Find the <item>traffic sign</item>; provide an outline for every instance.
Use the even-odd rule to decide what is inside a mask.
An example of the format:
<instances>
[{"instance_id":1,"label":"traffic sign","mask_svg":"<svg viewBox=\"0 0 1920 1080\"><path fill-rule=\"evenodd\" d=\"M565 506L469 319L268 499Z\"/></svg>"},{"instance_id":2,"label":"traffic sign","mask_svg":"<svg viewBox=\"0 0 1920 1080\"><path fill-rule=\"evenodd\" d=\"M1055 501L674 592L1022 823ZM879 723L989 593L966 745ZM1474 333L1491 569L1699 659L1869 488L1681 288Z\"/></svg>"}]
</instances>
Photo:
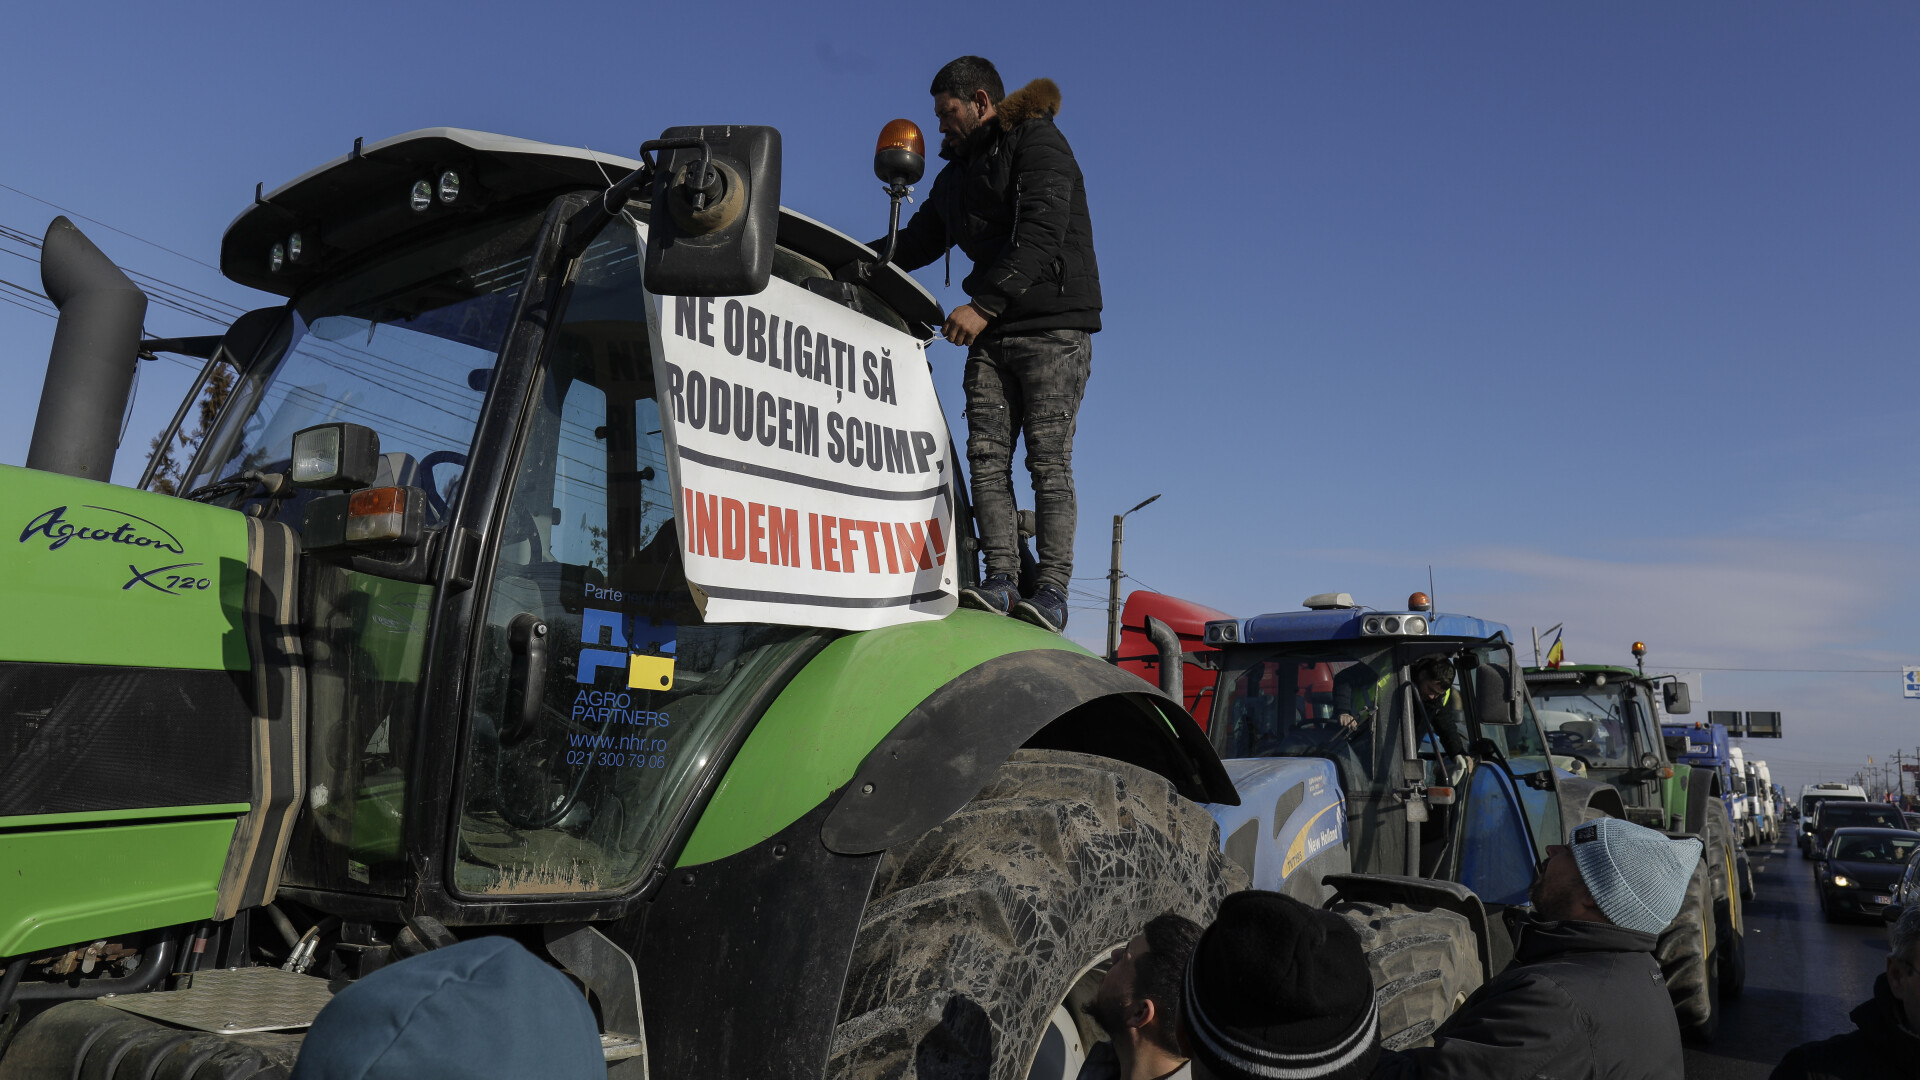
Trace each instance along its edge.
<instances>
[{"instance_id":1,"label":"traffic sign","mask_svg":"<svg viewBox=\"0 0 1920 1080\"><path fill-rule=\"evenodd\" d=\"M1909 666L1903 667L1904 697L1908 699L1920 699L1920 667Z\"/></svg>"}]
</instances>

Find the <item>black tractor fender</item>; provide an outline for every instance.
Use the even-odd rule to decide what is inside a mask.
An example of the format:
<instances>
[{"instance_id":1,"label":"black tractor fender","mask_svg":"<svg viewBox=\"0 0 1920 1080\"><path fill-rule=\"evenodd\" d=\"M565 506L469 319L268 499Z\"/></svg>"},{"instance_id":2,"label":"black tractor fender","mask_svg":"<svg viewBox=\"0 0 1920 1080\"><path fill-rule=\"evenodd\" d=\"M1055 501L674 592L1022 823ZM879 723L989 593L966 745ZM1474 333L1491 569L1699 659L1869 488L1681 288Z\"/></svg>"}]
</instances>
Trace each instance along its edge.
<instances>
[{"instance_id":1,"label":"black tractor fender","mask_svg":"<svg viewBox=\"0 0 1920 1080\"><path fill-rule=\"evenodd\" d=\"M1627 815L1624 802L1618 789L1606 782L1590 778L1557 776L1563 812L1563 825L1569 832L1587 818L1586 810L1591 809L1605 816L1625 819Z\"/></svg>"},{"instance_id":2,"label":"black tractor fender","mask_svg":"<svg viewBox=\"0 0 1920 1080\"><path fill-rule=\"evenodd\" d=\"M1704 836L1706 829L1707 799L1718 797L1717 770L1695 766L1688 777L1685 832L1697 836Z\"/></svg>"},{"instance_id":3,"label":"black tractor fender","mask_svg":"<svg viewBox=\"0 0 1920 1080\"><path fill-rule=\"evenodd\" d=\"M1050 649L1016 652L992 658L963 673L924 699L867 755L837 799L822 828L821 838L827 849L846 856L880 851L918 836L950 817L983 789L1002 763L1018 748L1063 750L1104 756L1145 768L1167 779L1182 796L1196 801L1238 805L1239 797L1212 743L1179 703L1133 675L1083 652Z\"/></svg>"}]
</instances>

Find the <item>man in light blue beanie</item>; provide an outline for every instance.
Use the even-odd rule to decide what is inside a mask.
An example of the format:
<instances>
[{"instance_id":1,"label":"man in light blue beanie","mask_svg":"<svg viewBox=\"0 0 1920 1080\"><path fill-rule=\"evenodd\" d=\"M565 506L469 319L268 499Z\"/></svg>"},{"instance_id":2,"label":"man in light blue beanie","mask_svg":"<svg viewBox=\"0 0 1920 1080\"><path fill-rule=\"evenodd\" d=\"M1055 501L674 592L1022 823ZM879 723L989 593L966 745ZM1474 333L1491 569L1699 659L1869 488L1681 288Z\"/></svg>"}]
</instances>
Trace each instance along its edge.
<instances>
[{"instance_id":1,"label":"man in light blue beanie","mask_svg":"<svg viewBox=\"0 0 1920 1080\"><path fill-rule=\"evenodd\" d=\"M607 1073L594 1016L582 992L560 973L510 938L494 936L471 940L418 955L379 970L341 991L320 1013L302 1045L291 1080L481 1080L605 1080Z\"/></svg>"},{"instance_id":2,"label":"man in light blue beanie","mask_svg":"<svg viewBox=\"0 0 1920 1080\"><path fill-rule=\"evenodd\" d=\"M1654 953L1659 935L1678 914L1703 846L1695 839L1678 840L1622 820L1606 818L1576 826L1565 845L1553 845L1531 892L1535 908L1521 931L1512 965L1477 990L1435 1033L1433 1046L1383 1057L1374 1077L1496 1080L1532 1078L1674 1078L1685 1073L1678 1023Z\"/></svg>"},{"instance_id":3,"label":"man in light blue beanie","mask_svg":"<svg viewBox=\"0 0 1920 1080\"><path fill-rule=\"evenodd\" d=\"M1616 818L1600 818L1573 829L1569 845L1580 883L1605 921L1624 928L1658 935L1672 922L1683 905L1692 870L1701 857L1703 845L1698 839L1675 840L1653 830ZM1536 894L1536 908L1544 911L1556 903ZM1541 889L1547 888L1548 877L1543 873ZM1560 884L1565 887L1567 874L1560 874Z\"/></svg>"}]
</instances>

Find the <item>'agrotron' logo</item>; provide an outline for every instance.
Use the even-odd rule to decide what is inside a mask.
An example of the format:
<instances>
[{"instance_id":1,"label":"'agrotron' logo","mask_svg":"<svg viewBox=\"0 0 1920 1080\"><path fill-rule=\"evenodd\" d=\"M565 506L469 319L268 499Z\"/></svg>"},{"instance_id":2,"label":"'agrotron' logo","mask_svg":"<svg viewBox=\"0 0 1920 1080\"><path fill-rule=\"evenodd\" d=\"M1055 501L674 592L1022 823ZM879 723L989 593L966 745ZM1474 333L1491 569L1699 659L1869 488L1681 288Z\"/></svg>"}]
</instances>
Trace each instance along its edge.
<instances>
[{"instance_id":1,"label":"'agrotron' logo","mask_svg":"<svg viewBox=\"0 0 1920 1080\"><path fill-rule=\"evenodd\" d=\"M122 510L83 503L77 507L61 506L45 511L31 520L19 535L18 543L45 542L49 551L59 551L74 543L118 545L154 554L185 555L185 547L178 537L164 526L143 517ZM211 580L178 572L203 565L197 562L181 562L146 570L129 563L130 578L121 588L130 591L137 585L172 595L211 588Z\"/></svg>"}]
</instances>

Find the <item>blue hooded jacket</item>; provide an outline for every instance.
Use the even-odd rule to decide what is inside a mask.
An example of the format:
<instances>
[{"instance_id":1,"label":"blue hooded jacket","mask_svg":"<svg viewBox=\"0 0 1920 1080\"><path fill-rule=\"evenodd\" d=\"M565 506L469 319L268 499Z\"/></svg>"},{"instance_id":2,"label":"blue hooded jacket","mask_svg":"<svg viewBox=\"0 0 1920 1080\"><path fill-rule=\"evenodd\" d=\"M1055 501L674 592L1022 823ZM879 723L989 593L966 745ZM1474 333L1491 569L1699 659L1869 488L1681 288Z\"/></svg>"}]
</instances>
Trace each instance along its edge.
<instances>
[{"instance_id":1,"label":"blue hooded jacket","mask_svg":"<svg viewBox=\"0 0 1920 1080\"><path fill-rule=\"evenodd\" d=\"M557 1080L605 1080L607 1075L596 1020L580 989L509 937L484 937L426 953L383 968L341 991L319 1014L303 1044L292 1075L293 1080L523 1080L536 1077Z\"/></svg>"}]
</instances>

